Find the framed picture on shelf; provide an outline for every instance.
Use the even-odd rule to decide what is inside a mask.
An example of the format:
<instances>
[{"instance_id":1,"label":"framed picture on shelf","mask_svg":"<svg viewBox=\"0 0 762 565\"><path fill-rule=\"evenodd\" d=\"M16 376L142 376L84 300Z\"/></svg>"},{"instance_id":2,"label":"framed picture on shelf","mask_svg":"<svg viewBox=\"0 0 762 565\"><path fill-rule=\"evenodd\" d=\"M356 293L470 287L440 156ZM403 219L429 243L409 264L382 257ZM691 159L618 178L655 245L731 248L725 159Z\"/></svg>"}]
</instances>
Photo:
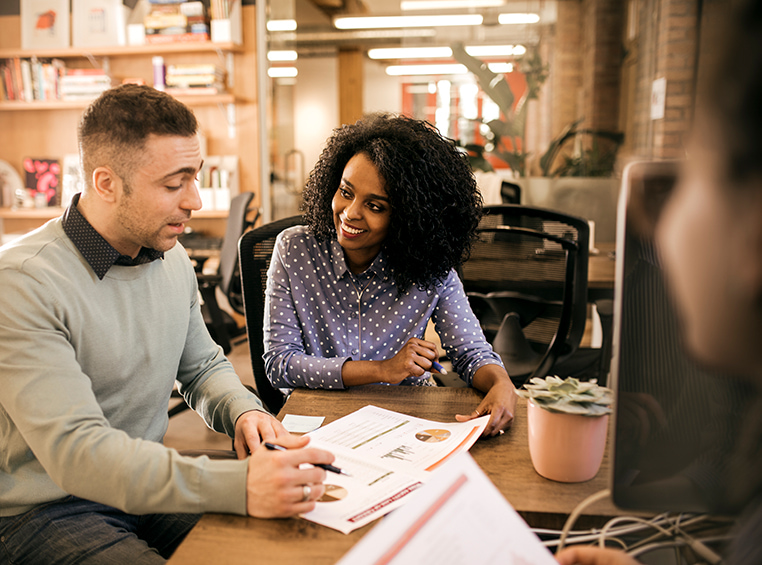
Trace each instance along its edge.
<instances>
[{"instance_id":1,"label":"framed picture on shelf","mask_svg":"<svg viewBox=\"0 0 762 565\"><path fill-rule=\"evenodd\" d=\"M21 31L21 43L23 49L48 49L67 48L70 44L70 23L69 0L20 0Z\"/></svg>"},{"instance_id":2,"label":"framed picture on shelf","mask_svg":"<svg viewBox=\"0 0 762 565\"><path fill-rule=\"evenodd\" d=\"M30 197L33 199L35 207L40 208L51 206L58 206L60 202L60 186L61 168L59 160L46 158L35 158L27 157L23 161L25 176L25 185Z\"/></svg>"},{"instance_id":3,"label":"framed picture on shelf","mask_svg":"<svg viewBox=\"0 0 762 565\"><path fill-rule=\"evenodd\" d=\"M126 45L126 27L130 9L123 5L122 0L72 0L72 44L76 47Z\"/></svg>"}]
</instances>

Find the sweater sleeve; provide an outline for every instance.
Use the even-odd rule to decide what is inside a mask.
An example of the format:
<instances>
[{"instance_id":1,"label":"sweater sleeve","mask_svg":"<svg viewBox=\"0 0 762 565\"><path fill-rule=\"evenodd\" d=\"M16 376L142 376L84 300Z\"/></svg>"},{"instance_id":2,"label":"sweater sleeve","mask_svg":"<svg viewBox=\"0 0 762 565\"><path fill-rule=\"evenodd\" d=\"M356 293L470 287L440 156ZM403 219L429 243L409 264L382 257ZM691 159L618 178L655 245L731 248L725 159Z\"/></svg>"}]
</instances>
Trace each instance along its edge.
<instances>
[{"instance_id":1,"label":"sweater sleeve","mask_svg":"<svg viewBox=\"0 0 762 565\"><path fill-rule=\"evenodd\" d=\"M209 427L232 438L235 432L235 423L240 415L247 411L256 410L267 412L258 397L244 387L230 362L224 355L221 347L212 340L201 313L195 273L191 270L189 274L191 279L190 314L187 336L177 375L179 390L190 406L201 415Z\"/></svg>"},{"instance_id":2,"label":"sweater sleeve","mask_svg":"<svg viewBox=\"0 0 762 565\"><path fill-rule=\"evenodd\" d=\"M92 380L82 369L76 344L81 337L66 323L71 311L61 307L47 285L34 277L14 269L0 269L0 285L4 296L0 310L0 443L5 453L0 462L0 515L16 514L34 506L69 494L115 507L129 513L218 512L245 514L247 460L213 461L205 457L189 459L155 441L139 438L112 426L103 410L114 411L114 406L102 406L95 394ZM238 411L236 399L227 402L228 415ZM211 363L206 373L221 371L223 363ZM212 385L199 385L199 390L208 390ZM135 412L135 418L143 417L143 413Z\"/></svg>"}]
</instances>

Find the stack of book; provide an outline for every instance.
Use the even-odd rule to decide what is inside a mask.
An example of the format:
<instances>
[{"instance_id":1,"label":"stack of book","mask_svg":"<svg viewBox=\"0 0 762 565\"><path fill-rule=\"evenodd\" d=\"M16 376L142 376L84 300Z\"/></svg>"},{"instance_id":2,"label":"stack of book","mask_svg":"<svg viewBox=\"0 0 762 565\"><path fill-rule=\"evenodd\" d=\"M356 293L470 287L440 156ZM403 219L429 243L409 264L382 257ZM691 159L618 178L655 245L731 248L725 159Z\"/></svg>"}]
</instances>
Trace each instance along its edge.
<instances>
[{"instance_id":1,"label":"stack of book","mask_svg":"<svg viewBox=\"0 0 762 565\"><path fill-rule=\"evenodd\" d=\"M168 66L165 79L166 86L165 92L175 95L195 95L200 94L207 95L225 92L225 71L214 63L199 63L197 64L177 64Z\"/></svg>"},{"instance_id":2,"label":"stack of book","mask_svg":"<svg viewBox=\"0 0 762 565\"><path fill-rule=\"evenodd\" d=\"M65 66L62 60L56 59L16 58L0 61L0 99L10 101L25 101L29 102L39 100L43 101L60 99L60 80L64 72Z\"/></svg>"},{"instance_id":3,"label":"stack of book","mask_svg":"<svg viewBox=\"0 0 762 565\"><path fill-rule=\"evenodd\" d=\"M61 78L60 91L62 100L87 100L94 99L106 90L110 89L112 84L111 77L102 69L66 69L66 74Z\"/></svg>"},{"instance_id":4,"label":"stack of book","mask_svg":"<svg viewBox=\"0 0 762 565\"><path fill-rule=\"evenodd\" d=\"M151 10L144 18L144 22L146 42L152 44L192 41L209 41L209 20L204 3L197 0L190 1L178 0L150 0Z\"/></svg>"}]
</instances>

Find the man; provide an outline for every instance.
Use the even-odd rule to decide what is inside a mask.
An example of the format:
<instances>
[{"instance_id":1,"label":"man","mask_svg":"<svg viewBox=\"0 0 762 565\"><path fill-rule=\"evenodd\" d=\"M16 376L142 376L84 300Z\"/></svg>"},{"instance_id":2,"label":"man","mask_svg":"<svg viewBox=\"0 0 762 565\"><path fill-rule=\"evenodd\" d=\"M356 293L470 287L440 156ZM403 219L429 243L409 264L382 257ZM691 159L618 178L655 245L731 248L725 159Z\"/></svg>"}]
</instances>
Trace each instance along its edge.
<instances>
[{"instance_id":1,"label":"man","mask_svg":"<svg viewBox=\"0 0 762 565\"><path fill-rule=\"evenodd\" d=\"M264 517L291 516L311 510L323 491L324 470L317 468L299 469L302 463L330 463L330 453L305 447L307 440L291 436L241 384L230 364L208 334L200 312L195 274L185 251L175 244L192 212L202 206L194 180L203 165L192 112L170 96L145 86L126 85L107 91L84 112L79 128L79 148L87 185L61 216L0 250L0 562L163 563L203 512L225 512ZM175 379L186 401L216 430L232 436L239 461L184 457L160 444L168 424L167 404ZM260 444L271 440L291 449L285 452L268 451Z\"/></svg>"},{"instance_id":2,"label":"man","mask_svg":"<svg viewBox=\"0 0 762 565\"><path fill-rule=\"evenodd\" d=\"M733 565L762 563L762 411L758 394L762 386L762 262L762 145L758 142L762 124L762 41L762 3L752 0L735 3L738 7L724 41L717 41L721 55L707 81L697 108L694 136L681 178L659 221L657 236L661 258L681 314L687 346L701 363L721 371L745 376L757 389L756 407L749 411L740 443L739 460L734 469L731 500L746 503L725 562ZM562 565L632 565L637 563L619 550L573 546L558 554L557 559Z\"/></svg>"}]
</instances>

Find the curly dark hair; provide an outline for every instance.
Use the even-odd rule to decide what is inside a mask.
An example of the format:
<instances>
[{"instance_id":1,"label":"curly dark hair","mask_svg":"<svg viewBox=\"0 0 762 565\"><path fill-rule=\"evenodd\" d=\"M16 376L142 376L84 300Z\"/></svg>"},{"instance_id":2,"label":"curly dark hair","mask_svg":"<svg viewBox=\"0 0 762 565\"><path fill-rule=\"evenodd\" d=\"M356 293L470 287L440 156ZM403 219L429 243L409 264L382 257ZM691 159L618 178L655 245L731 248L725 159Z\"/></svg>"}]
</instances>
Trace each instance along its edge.
<instances>
[{"instance_id":1,"label":"curly dark hair","mask_svg":"<svg viewBox=\"0 0 762 565\"><path fill-rule=\"evenodd\" d=\"M466 155L458 150L453 142L441 136L435 128L426 122L395 114L379 113L368 115L354 124L337 128L329 139L315 167L310 174L303 195L303 209L307 223L315 237L321 241L337 239L331 204L347 162L358 153L364 153L376 167L384 181L390 204L391 215L388 233L382 249L390 267L393 279L399 291L404 292L414 285L423 289L430 288L445 279L451 269L457 267L468 258L482 210L482 200Z\"/></svg>"}]
</instances>

